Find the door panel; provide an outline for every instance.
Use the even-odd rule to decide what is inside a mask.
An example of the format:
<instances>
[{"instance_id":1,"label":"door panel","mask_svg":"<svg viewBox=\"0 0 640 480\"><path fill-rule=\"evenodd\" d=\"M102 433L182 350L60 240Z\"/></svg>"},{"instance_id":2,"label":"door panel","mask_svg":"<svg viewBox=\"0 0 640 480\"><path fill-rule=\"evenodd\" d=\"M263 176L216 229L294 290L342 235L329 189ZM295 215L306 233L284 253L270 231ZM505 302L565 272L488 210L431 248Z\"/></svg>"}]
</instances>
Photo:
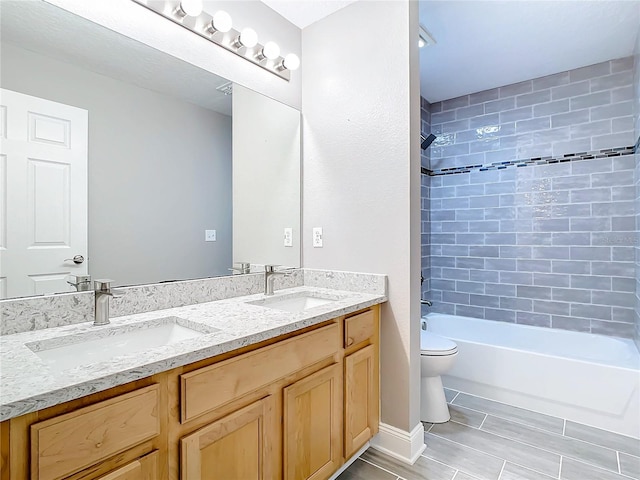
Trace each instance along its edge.
<instances>
[{"instance_id":1,"label":"door panel","mask_svg":"<svg viewBox=\"0 0 640 480\"><path fill-rule=\"evenodd\" d=\"M5 279L6 296L13 297L73 290L66 282L67 274L84 275L88 273L88 263L76 264L68 260L77 255L87 256L87 173L88 111L3 89L0 90L0 277Z\"/></svg>"},{"instance_id":2,"label":"door panel","mask_svg":"<svg viewBox=\"0 0 640 480\"><path fill-rule=\"evenodd\" d=\"M341 465L342 435L341 429L342 423L342 373L340 363L326 368L295 383L284 390L284 478L288 480L317 479L326 479Z\"/></svg>"},{"instance_id":3,"label":"door panel","mask_svg":"<svg viewBox=\"0 0 640 480\"><path fill-rule=\"evenodd\" d=\"M345 368L345 458L349 458L372 437L377 430L378 420L378 400L375 361L375 348L372 344L348 356L344 358Z\"/></svg>"}]
</instances>

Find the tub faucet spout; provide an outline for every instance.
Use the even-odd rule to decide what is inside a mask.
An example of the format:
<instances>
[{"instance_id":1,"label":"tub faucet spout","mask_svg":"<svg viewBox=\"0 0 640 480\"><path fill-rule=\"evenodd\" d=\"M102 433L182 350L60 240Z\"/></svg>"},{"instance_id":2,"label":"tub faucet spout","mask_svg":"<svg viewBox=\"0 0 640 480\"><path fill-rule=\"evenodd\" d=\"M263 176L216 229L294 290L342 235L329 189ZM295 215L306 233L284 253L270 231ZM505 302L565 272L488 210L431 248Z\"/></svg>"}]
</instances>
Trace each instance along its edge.
<instances>
[{"instance_id":1,"label":"tub faucet spout","mask_svg":"<svg viewBox=\"0 0 640 480\"><path fill-rule=\"evenodd\" d=\"M420 303L429 307L433 306L432 305L432 302L429 300L421 299Z\"/></svg>"}]
</instances>

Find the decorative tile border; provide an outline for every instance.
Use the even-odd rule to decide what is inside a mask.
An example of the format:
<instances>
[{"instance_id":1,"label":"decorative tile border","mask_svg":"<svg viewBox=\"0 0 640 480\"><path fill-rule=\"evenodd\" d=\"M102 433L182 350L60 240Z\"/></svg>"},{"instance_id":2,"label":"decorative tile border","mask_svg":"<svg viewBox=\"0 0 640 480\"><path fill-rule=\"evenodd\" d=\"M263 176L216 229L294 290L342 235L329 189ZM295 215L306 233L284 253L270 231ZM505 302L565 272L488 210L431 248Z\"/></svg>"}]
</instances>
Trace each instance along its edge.
<instances>
[{"instance_id":1,"label":"decorative tile border","mask_svg":"<svg viewBox=\"0 0 640 480\"><path fill-rule=\"evenodd\" d=\"M612 148L587 152L571 153L558 157L553 157L549 156L490 163L486 165L474 165L459 167L455 167L433 170L421 166L421 173L430 176L438 176L464 173L468 173L472 171L484 171L505 169L509 167L521 167L569 162L583 160L624 156L633 154L640 151L640 137L634 146Z\"/></svg>"}]
</instances>

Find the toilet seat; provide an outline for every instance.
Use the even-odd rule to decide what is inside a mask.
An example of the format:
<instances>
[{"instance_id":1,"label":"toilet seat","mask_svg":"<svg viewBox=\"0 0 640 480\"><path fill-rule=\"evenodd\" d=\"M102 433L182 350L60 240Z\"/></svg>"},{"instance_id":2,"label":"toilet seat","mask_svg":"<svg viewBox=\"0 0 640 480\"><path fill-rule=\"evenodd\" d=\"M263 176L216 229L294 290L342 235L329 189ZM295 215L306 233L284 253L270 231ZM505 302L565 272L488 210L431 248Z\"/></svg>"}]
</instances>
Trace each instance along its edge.
<instances>
[{"instance_id":1,"label":"toilet seat","mask_svg":"<svg viewBox=\"0 0 640 480\"><path fill-rule=\"evenodd\" d=\"M457 354L457 344L451 340L426 331L421 331L421 356L442 356Z\"/></svg>"}]
</instances>

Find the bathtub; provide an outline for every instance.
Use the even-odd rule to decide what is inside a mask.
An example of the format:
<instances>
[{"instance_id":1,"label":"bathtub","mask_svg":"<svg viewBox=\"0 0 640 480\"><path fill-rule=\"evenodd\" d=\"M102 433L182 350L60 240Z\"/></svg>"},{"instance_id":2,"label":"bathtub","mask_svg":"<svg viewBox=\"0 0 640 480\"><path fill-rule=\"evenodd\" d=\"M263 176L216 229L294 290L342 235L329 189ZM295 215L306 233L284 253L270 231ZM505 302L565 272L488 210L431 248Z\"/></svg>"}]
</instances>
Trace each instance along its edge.
<instances>
[{"instance_id":1,"label":"bathtub","mask_svg":"<svg viewBox=\"0 0 640 480\"><path fill-rule=\"evenodd\" d=\"M459 351L456 363L443 379L445 387L634 437L640 437L640 355L632 340L590 334L484 320L444 314L430 314L425 317L428 330L456 341Z\"/></svg>"}]
</instances>

